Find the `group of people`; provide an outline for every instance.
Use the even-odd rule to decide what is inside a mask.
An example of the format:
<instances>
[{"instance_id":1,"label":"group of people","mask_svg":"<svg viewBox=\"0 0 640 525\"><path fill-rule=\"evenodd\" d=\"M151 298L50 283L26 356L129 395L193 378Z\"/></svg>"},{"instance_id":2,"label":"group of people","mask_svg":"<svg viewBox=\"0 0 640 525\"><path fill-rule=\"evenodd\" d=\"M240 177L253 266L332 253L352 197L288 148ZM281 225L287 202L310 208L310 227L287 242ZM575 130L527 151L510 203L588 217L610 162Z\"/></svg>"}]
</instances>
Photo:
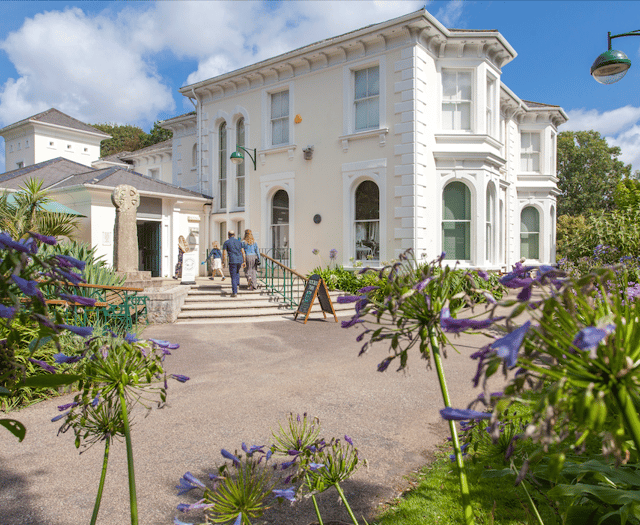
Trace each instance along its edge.
<instances>
[{"instance_id":1,"label":"group of people","mask_svg":"<svg viewBox=\"0 0 640 525\"><path fill-rule=\"evenodd\" d=\"M221 250L218 241L213 242L212 249L207 259L212 259L212 274L211 279L215 279L216 271L219 271L223 281L225 278L222 272L222 267L226 266L228 259L228 264L232 288L232 293L231 297L236 297L240 278L240 269L244 268L249 290L257 290L257 269L260 263L260 255L258 247L250 229L246 229L243 240L236 239L234 230L228 231L228 238L224 243Z\"/></svg>"},{"instance_id":2,"label":"group of people","mask_svg":"<svg viewBox=\"0 0 640 525\"><path fill-rule=\"evenodd\" d=\"M212 248L206 260L200 264L204 264L211 259L212 263L212 274L210 279L214 281L217 271L224 282L225 278L222 269L228 263L232 287L232 297L236 297L240 278L240 269L244 268L249 290L257 290L257 270L260 263L260 255L258 247L251 230L247 228L242 241L235 238L235 233L232 229L228 233L228 237L221 249L218 241L212 242ZM189 251L189 246L183 236L179 236L179 247L178 260L175 270L174 279L180 279L182 275L182 268L183 254Z\"/></svg>"}]
</instances>

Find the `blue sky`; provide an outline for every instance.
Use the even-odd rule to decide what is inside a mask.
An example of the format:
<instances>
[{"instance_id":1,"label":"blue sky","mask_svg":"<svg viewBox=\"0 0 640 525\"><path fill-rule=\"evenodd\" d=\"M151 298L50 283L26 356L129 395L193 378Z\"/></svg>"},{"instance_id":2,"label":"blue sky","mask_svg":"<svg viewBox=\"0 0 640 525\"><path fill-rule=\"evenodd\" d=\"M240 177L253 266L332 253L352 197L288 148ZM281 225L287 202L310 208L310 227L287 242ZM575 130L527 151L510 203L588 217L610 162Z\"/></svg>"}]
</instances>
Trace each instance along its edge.
<instances>
[{"instance_id":1,"label":"blue sky","mask_svg":"<svg viewBox=\"0 0 640 525\"><path fill-rule=\"evenodd\" d=\"M561 105L572 119L560 129L598 129L611 144L622 148L622 160L640 170L640 38L631 37L615 39L612 46L625 52L634 64L623 80L607 87L592 80L588 71L595 58L606 49L607 30L615 34L635 30L640 17L640 1L551 1L408 1L352 1L330 2L301 1L237 2L216 1L144 2L16 2L0 1L0 128L52 107L88 123L108 122L134 124L148 131L153 122L192 110L192 105L176 92L179 87L232 70L328 37L415 11L424 6L447 27L473 29L498 29L518 53L517 58L503 68L502 81L522 99ZM4 147L0 138L0 173L4 171Z\"/></svg>"}]
</instances>

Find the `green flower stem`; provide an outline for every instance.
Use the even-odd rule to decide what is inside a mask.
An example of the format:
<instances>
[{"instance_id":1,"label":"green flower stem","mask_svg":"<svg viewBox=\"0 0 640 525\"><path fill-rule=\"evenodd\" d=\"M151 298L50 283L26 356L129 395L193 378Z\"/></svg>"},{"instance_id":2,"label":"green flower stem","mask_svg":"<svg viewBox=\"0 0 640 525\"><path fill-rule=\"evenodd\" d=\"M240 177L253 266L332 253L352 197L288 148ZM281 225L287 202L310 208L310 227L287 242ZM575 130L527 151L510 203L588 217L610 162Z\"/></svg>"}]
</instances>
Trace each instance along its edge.
<instances>
[{"instance_id":1,"label":"green flower stem","mask_svg":"<svg viewBox=\"0 0 640 525\"><path fill-rule=\"evenodd\" d=\"M538 511L537 507L533 501L526 487L526 483L523 479L520 485L521 485L528 499L530 505L536 517L537 521L539 525L545 525ZM511 468L517 476L518 471L514 464L511 460Z\"/></svg>"},{"instance_id":2,"label":"green flower stem","mask_svg":"<svg viewBox=\"0 0 640 525\"><path fill-rule=\"evenodd\" d=\"M318 523L319 525L323 525L323 523L317 502L317 501L314 494L311 494L311 496L315 511L318 519ZM308 487L311 487L309 476L307 472L305 472L306 481Z\"/></svg>"},{"instance_id":3,"label":"green flower stem","mask_svg":"<svg viewBox=\"0 0 640 525\"><path fill-rule=\"evenodd\" d=\"M461 492L464 520L465 525L471 525L475 524L472 510L470 494L465 467L459 442L455 421L449 421L449 425L458 473ZM430 343L445 407L451 407L451 404L443 368L442 358L440 354L440 348L435 334L431 331L430 336Z\"/></svg>"},{"instance_id":4,"label":"green flower stem","mask_svg":"<svg viewBox=\"0 0 640 525\"><path fill-rule=\"evenodd\" d=\"M355 525L359 525L357 520L353 513L341 488L339 484L340 483L335 482L335 487L339 494L354 524Z\"/></svg>"},{"instance_id":5,"label":"green flower stem","mask_svg":"<svg viewBox=\"0 0 640 525\"><path fill-rule=\"evenodd\" d=\"M127 457L128 474L130 501L131 519L131 525L138 525L138 518L137 501L132 446L126 400L124 394L124 390L122 385L119 385L119 392L125 439L126 443Z\"/></svg>"},{"instance_id":6,"label":"green flower stem","mask_svg":"<svg viewBox=\"0 0 640 525\"><path fill-rule=\"evenodd\" d=\"M618 384L612 388L612 390L620 407L627 429L630 433L636 447L636 451L640 452L640 419L630 396L625 385Z\"/></svg>"},{"instance_id":7,"label":"green flower stem","mask_svg":"<svg viewBox=\"0 0 640 525\"><path fill-rule=\"evenodd\" d=\"M109 454L110 446L110 439L108 436L105 441L105 448L103 464L101 476L97 495L91 520L90 525L95 525L97 518L101 501L106 475Z\"/></svg>"}]
</instances>

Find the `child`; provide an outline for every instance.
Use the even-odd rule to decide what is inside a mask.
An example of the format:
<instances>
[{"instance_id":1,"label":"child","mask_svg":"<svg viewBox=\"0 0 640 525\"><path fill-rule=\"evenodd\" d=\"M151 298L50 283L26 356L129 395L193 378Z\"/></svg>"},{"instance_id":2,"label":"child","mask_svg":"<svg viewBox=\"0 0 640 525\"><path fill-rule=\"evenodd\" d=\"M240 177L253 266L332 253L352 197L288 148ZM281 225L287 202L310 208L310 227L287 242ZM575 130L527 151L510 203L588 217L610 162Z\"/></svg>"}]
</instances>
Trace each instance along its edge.
<instances>
[{"instance_id":1,"label":"child","mask_svg":"<svg viewBox=\"0 0 640 525\"><path fill-rule=\"evenodd\" d=\"M216 271L219 271L223 282L225 279L222 269L222 253L218 241L214 241L212 244L212 249L209 254L208 258L202 264L206 263L212 257L212 275L209 280L214 280Z\"/></svg>"}]
</instances>

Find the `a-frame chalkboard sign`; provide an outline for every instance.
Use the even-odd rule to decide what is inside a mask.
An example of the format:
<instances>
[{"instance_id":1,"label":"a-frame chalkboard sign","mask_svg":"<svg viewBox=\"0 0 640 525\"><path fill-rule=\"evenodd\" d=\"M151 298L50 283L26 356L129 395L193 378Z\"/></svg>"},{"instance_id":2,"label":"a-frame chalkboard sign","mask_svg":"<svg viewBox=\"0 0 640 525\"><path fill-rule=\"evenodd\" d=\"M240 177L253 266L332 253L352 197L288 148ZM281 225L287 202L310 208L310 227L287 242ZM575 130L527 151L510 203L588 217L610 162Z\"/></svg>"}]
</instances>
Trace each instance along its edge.
<instances>
[{"instance_id":1,"label":"a-frame chalkboard sign","mask_svg":"<svg viewBox=\"0 0 640 525\"><path fill-rule=\"evenodd\" d=\"M313 274L308 280L297 310L294 316L295 321L300 313L305 315L304 324L306 324L311 308L317 296L323 313L326 320L327 313L333 314L336 323L338 320L329 295L328 290L324 281L318 274Z\"/></svg>"}]
</instances>

